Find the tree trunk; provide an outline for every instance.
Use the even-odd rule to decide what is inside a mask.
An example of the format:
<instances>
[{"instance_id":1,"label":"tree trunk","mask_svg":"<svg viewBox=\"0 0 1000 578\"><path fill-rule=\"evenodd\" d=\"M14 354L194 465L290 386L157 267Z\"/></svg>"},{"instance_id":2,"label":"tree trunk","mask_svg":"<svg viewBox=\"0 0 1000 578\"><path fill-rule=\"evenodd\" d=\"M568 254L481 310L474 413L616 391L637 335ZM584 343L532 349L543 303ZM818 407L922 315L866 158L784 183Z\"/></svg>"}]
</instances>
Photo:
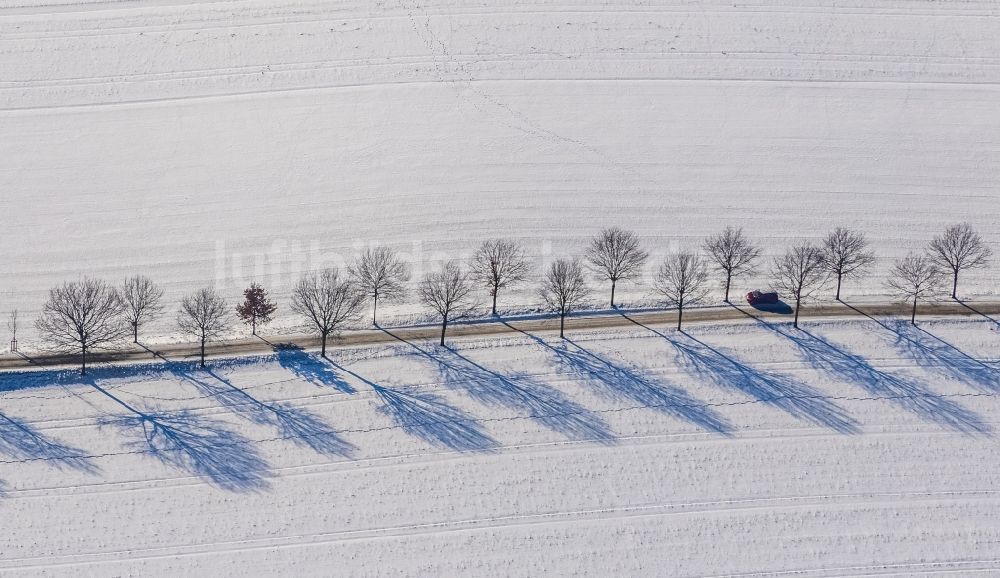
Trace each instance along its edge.
<instances>
[{"instance_id":1,"label":"tree trunk","mask_svg":"<svg viewBox=\"0 0 1000 578\"><path fill-rule=\"evenodd\" d=\"M497 297L498 289L495 285L493 289L492 300L492 314L494 317L497 316Z\"/></svg>"},{"instance_id":2,"label":"tree trunk","mask_svg":"<svg viewBox=\"0 0 1000 578\"><path fill-rule=\"evenodd\" d=\"M252 335L255 336L256 336L256 317L252 318Z\"/></svg>"},{"instance_id":3,"label":"tree trunk","mask_svg":"<svg viewBox=\"0 0 1000 578\"><path fill-rule=\"evenodd\" d=\"M959 273L957 269L955 269L953 277L953 288L951 296L953 300L957 300L957 291L958 275Z\"/></svg>"},{"instance_id":4,"label":"tree trunk","mask_svg":"<svg viewBox=\"0 0 1000 578\"><path fill-rule=\"evenodd\" d=\"M914 299L911 315L911 325L915 325L915 319L917 308L917 299L915 296Z\"/></svg>"},{"instance_id":5,"label":"tree trunk","mask_svg":"<svg viewBox=\"0 0 1000 578\"><path fill-rule=\"evenodd\" d=\"M378 293L376 291L373 296L373 326L377 326L376 316L377 312L378 297Z\"/></svg>"},{"instance_id":6,"label":"tree trunk","mask_svg":"<svg viewBox=\"0 0 1000 578\"><path fill-rule=\"evenodd\" d=\"M838 273L837 276L837 282L836 295L835 299L838 301L842 300L841 299L841 293L842 277L842 273Z\"/></svg>"},{"instance_id":7,"label":"tree trunk","mask_svg":"<svg viewBox=\"0 0 1000 578\"><path fill-rule=\"evenodd\" d=\"M797 330L799 327L798 323L799 317L801 299L797 296L796 301L794 320L793 325Z\"/></svg>"},{"instance_id":8,"label":"tree trunk","mask_svg":"<svg viewBox=\"0 0 1000 578\"><path fill-rule=\"evenodd\" d=\"M321 357L326 359L327 340L328 336L328 332L325 331L321 333Z\"/></svg>"},{"instance_id":9,"label":"tree trunk","mask_svg":"<svg viewBox=\"0 0 1000 578\"><path fill-rule=\"evenodd\" d=\"M616 280L612 280L611 295L611 309L615 309L615 296L616 284Z\"/></svg>"},{"instance_id":10,"label":"tree trunk","mask_svg":"<svg viewBox=\"0 0 1000 578\"><path fill-rule=\"evenodd\" d=\"M560 338L564 338L564 332L565 318L566 314L564 309L560 313Z\"/></svg>"},{"instance_id":11,"label":"tree trunk","mask_svg":"<svg viewBox=\"0 0 1000 578\"><path fill-rule=\"evenodd\" d=\"M677 331L681 331L682 327L683 307L683 302L682 302L678 304L678 316Z\"/></svg>"},{"instance_id":12,"label":"tree trunk","mask_svg":"<svg viewBox=\"0 0 1000 578\"><path fill-rule=\"evenodd\" d=\"M81 375L86 375L87 359L87 349L86 345L82 345L81 350L82 354Z\"/></svg>"},{"instance_id":13,"label":"tree trunk","mask_svg":"<svg viewBox=\"0 0 1000 578\"><path fill-rule=\"evenodd\" d=\"M724 303L730 303L729 294L730 296L731 279L732 275L731 272L727 272L725 288L725 294Z\"/></svg>"},{"instance_id":14,"label":"tree trunk","mask_svg":"<svg viewBox=\"0 0 1000 578\"><path fill-rule=\"evenodd\" d=\"M440 345L443 346L445 345L445 339L447 323L447 314L443 318L440 337Z\"/></svg>"},{"instance_id":15,"label":"tree trunk","mask_svg":"<svg viewBox=\"0 0 1000 578\"><path fill-rule=\"evenodd\" d=\"M200 365L203 369L205 366L205 350L206 338L204 335L201 337L200 348Z\"/></svg>"},{"instance_id":16,"label":"tree trunk","mask_svg":"<svg viewBox=\"0 0 1000 578\"><path fill-rule=\"evenodd\" d=\"M133 331L134 343L138 345L138 325L137 321L132 323Z\"/></svg>"}]
</instances>

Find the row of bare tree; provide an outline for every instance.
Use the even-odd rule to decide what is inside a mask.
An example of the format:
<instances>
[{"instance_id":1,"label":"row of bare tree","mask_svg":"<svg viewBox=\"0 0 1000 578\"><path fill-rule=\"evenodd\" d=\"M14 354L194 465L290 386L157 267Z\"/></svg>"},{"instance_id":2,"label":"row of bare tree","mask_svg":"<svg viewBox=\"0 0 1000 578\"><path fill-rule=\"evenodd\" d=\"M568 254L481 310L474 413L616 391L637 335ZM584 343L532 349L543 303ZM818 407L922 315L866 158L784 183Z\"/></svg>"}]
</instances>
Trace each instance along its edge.
<instances>
[{"instance_id":1,"label":"row of bare tree","mask_svg":"<svg viewBox=\"0 0 1000 578\"><path fill-rule=\"evenodd\" d=\"M48 345L57 350L81 353L81 373L86 373L87 353L96 348L108 347L130 335L137 344L141 327L164 313L162 289L146 277L136 275L117 288L99 279L85 278L53 289L35 325ZM312 331L320 336L325 358L328 338L359 317L367 301L372 300L372 323L377 325L378 303L404 299L411 272L406 263L390 248L378 247L367 250L343 273L336 268L304 274L293 288L290 309L305 319ZM434 312L441 324L440 342L443 346L449 322L468 314L475 306L476 288L487 288L492 301L492 313L496 315L499 292L528 280L532 265L522 246L516 241L495 238L481 244L467 267L454 260L420 279L416 293L421 303ZM618 283L638 278L650 257L634 232L610 227L592 239L583 258L556 259L543 274L538 291L546 306L560 316L560 337L564 334L565 318L590 296L586 271L609 283L613 309ZM667 256L655 272L653 287L669 307L678 309L678 330L686 307L703 302L709 292L709 267L718 270L727 304L734 279L758 270L762 250L739 229L731 227L704 240L701 252L685 251ZM770 271L776 287L795 301L795 328L804 302L835 279L836 299L840 300L843 281L867 274L876 259L863 233L838 227L818 245L800 244L772 260ZM957 224L933 239L923 254L911 254L895 263L886 285L896 296L913 302L913 323L918 301L938 293L948 273L952 279L951 297L956 299L960 272L988 265L991 251L969 224ZM205 364L205 344L233 328L232 311L225 298L209 287L184 297L177 313L177 328L199 340L201 365ZM234 311L256 336L258 326L268 323L278 307L264 288L255 283L244 291L244 299ZM11 318L16 332L16 311Z\"/></svg>"}]
</instances>

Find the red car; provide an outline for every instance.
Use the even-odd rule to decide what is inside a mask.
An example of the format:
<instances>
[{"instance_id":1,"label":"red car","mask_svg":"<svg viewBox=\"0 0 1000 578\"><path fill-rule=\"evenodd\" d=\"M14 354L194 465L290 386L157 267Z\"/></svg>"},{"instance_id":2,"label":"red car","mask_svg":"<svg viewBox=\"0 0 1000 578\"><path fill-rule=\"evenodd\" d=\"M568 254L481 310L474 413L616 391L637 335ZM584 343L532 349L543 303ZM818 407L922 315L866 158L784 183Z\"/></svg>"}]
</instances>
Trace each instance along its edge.
<instances>
[{"instance_id":1,"label":"red car","mask_svg":"<svg viewBox=\"0 0 1000 578\"><path fill-rule=\"evenodd\" d=\"M746 297L747 302L751 305L775 304L779 303L779 296L777 292L762 292L758 289L747 294Z\"/></svg>"}]
</instances>

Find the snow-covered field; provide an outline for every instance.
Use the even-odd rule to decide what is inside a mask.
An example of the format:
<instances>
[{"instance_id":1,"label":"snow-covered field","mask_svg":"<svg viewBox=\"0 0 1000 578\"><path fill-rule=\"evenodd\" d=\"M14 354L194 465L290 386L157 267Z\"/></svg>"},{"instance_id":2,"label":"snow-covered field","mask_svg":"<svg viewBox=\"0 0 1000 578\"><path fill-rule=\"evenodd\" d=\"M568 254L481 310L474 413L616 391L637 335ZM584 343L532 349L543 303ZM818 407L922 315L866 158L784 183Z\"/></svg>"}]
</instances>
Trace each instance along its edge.
<instances>
[{"instance_id":1,"label":"snow-covered field","mask_svg":"<svg viewBox=\"0 0 1000 578\"><path fill-rule=\"evenodd\" d=\"M715 0L427 0L0 0L0 315L16 307L30 323L50 286L88 274L113 280L143 272L166 287L171 311L180 295L209 284L233 298L252 279L270 288L283 306L269 332L292 331L287 294L300 272L344 263L369 243L386 243L405 253L417 276L446 259L466 257L482 238L519 237L538 263L576 252L601 228L616 225L636 229L656 258L730 225L743 226L772 255L841 224L866 231L880 257L874 276L847 285L848 297L878 299L889 264L954 222L970 221L1000 255L1000 8L993 0L767 0L749 3ZM179 362L97 369L85 379L68 372L0 373L0 576L653 575L662 576L995 574L1000 572L1000 402L1000 323L981 318L936 319L919 328L860 318L807 322L802 332L759 321L693 326L684 335L659 327L500 338L338 349L327 364L310 352L286 348L264 357L214 360L207 372ZM964 276L964 295L997 295L996 265ZM509 295L501 308L522 311L538 305L530 283ZM622 288L627 305L650 304L648 284ZM406 302L385 309L394 322L413 320L420 310ZM150 329L152 342L173 339L172 314ZM764 272L735 289L767 284Z\"/></svg>"},{"instance_id":2,"label":"snow-covered field","mask_svg":"<svg viewBox=\"0 0 1000 578\"><path fill-rule=\"evenodd\" d=\"M684 335L659 327L571 335L568 342L542 333L482 341L457 341L448 350L421 341L374 349L337 349L330 365L301 350L285 350L266 358L218 361L206 372L182 364L99 371L85 381L69 373L0 376L1 575L15 576L292 576L491 575L693 576L782 574L813 576L945 574L987 575L1000 569L1000 465L996 459L1000 409L999 325L979 318L930 322L918 330L894 321L811 322L804 332L755 321L725 326L697 326Z\"/></svg>"},{"instance_id":3,"label":"snow-covered field","mask_svg":"<svg viewBox=\"0 0 1000 578\"><path fill-rule=\"evenodd\" d=\"M656 254L691 245L727 224L742 225L774 255L795 239L815 239L837 224L867 230L882 258L877 273L848 293L883 293L880 277L893 259L922 246L947 224L968 219L1000 253L1000 91L1000 8L992 1L775 0L746 4L710 0L529 2L258 0L243 1L145 0L111 2L0 0L0 308L20 307L28 319L38 310L48 287L86 272L113 279L142 271L167 286L170 299L209 283L235 297L252 277L284 297L301 270L344 262L364 244L382 241L410 254L418 274L442 259L467 255L478 240L498 235L519 237L540 260L580 250L588 237L606 225L635 228ZM1000 276L994 268L969 275L970 293L995 293ZM506 306L523 308L538 304L532 288L523 288ZM627 301L649 298L642 288L625 288ZM168 334L170 318L153 332Z\"/></svg>"}]
</instances>

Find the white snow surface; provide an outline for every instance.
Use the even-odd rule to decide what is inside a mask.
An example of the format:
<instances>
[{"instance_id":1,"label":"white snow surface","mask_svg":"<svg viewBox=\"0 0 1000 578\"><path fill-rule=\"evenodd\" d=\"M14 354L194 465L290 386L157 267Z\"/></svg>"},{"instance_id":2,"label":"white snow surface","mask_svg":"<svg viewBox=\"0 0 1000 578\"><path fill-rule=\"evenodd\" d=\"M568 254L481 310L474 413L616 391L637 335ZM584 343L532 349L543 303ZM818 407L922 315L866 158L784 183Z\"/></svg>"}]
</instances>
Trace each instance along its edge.
<instances>
[{"instance_id":1,"label":"white snow surface","mask_svg":"<svg viewBox=\"0 0 1000 578\"><path fill-rule=\"evenodd\" d=\"M251 279L264 283L284 302L300 271L344 263L369 243L386 243L406 252L418 275L445 259L466 257L484 237L509 236L521 239L538 262L581 251L588 238L603 227L617 225L637 230L655 256L690 246L728 224L745 227L773 256L796 240L816 240L835 225L866 230L881 258L873 276L847 286L848 295L879 294L891 261L921 247L948 224L969 220L1000 254L1000 92L1000 8L992 1L771 0L746 4L708 0L474 2L467 0L377 2L136 0L132 1L0 0L0 306L34 318L49 287L87 273L114 280L144 272L166 286L171 303L198 286L215 285L234 299ZM966 294L996 293L996 267L967 275ZM538 304L528 285L507 296L502 307L520 311ZM647 285L622 288L626 302L650 301ZM385 312L405 320L416 311L404 303ZM150 331L163 339L173 331L170 317ZM274 330L296 324L283 308ZM739 289L767 284L765 272Z\"/></svg>"},{"instance_id":2,"label":"white snow surface","mask_svg":"<svg viewBox=\"0 0 1000 578\"><path fill-rule=\"evenodd\" d=\"M166 287L171 312L181 294L212 284L233 300L251 279L267 285L283 306L269 333L293 331L287 292L302 271L343 264L369 243L389 243L413 262L415 277L448 259L465 257L486 237L520 238L537 264L581 251L589 237L607 225L634 228L657 259L728 225L743 226L771 255L842 225L866 231L880 257L874 273L845 287L849 297L877 299L890 264L954 222L969 221L1000 255L1000 6L989 0L566 1L0 0L0 313L16 307L30 323L51 286L89 274L116 281L128 274L146 273ZM931 321L914 330L894 320L809 321L802 332L763 322L692 326L685 335L661 327L498 338L337 349L330 364L294 348L261 357L212 361L208 372L180 362L96 368L86 380L68 371L0 374L0 576L451 576L990 575L1000 572L1000 469L997 458L1000 324L981 318ZM996 266L963 277L963 295L997 294ZM531 283L504 296L502 309L521 312L539 306ZM652 304L648 279L621 289L627 306ZM390 322L407 322L423 314L410 301L385 308ZM150 341L176 340L170 313L150 330ZM766 269L736 291L768 283Z\"/></svg>"},{"instance_id":3,"label":"white snow surface","mask_svg":"<svg viewBox=\"0 0 1000 578\"><path fill-rule=\"evenodd\" d=\"M930 322L917 329L893 320L810 323L804 332L761 322L691 327L685 335L660 327L574 334L568 342L543 333L488 340L456 340L448 350L423 342L335 351L329 365L298 349L256 359L215 360L206 372L183 363L97 370L86 381L70 373L0 374L0 520L0 576L632 576L802 575L815 576L991 575L1000 570L1000 480L996 436L1000 420L999 325L980 318Z\"/></svg>"}]
</instances>

